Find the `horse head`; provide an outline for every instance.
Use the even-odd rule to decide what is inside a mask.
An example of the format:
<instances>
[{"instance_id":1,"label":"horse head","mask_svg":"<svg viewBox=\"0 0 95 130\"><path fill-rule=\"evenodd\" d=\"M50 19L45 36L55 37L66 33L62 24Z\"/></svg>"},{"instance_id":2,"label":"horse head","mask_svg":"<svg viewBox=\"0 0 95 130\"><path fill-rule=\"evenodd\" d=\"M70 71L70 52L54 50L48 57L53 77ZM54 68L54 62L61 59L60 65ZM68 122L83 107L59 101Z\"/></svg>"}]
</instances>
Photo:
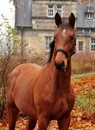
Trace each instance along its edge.
<instances>
[{"instance_id":1,"label":"horse head","mask_svg":"<svg viewBox=\"0 0 95 130\"><path fill-rule=\"evenodd\" d=\"M72 12L68 19L68 22L64 21L62 23L62 19L61 16L57 13L56 12L55 19L56 27L56 31L54 35L55 39L55 59L54 63L55 67L58 71L66 71L68 67L70 58L75 52L75 17L73 13Z\"/></svg>"}]
</instances>

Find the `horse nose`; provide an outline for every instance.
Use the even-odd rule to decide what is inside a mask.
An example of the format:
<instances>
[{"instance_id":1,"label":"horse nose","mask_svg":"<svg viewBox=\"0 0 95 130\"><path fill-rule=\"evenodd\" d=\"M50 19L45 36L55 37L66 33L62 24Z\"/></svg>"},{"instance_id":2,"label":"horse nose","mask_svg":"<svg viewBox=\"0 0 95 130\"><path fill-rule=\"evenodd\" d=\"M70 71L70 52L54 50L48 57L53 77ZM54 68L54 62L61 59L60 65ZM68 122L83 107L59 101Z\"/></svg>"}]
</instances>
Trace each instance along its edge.
<instances>
[{"instance_id":1,"label":"horse nose","mask_svg":"<svg viewBox=\"0 0 95 130\"><path fill-rule=\"evenodd\" d=\"M57 67L57 64L56 59L54 63L55 67Z\"/></svg>"},{"instance_id":2,"label":"horse nose","mask_svg":"<svg viewBox=\"0 0 95 130\"><path fill-rule=\"evenodd\" d=\"M56 69L60 71L64 69L63 68L65 67L65 62L63 60L59 65L56 60L55 60L54 64Z\"/></svg>"}]
</instances>

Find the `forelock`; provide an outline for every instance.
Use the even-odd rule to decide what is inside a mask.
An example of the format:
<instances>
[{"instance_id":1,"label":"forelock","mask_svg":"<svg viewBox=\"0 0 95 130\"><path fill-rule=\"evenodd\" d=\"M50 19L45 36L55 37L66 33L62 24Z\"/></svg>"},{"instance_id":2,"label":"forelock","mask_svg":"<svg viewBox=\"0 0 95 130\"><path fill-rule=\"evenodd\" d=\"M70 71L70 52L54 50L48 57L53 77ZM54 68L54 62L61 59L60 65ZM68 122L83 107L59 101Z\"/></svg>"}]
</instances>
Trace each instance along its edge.
<instances>
[{"instance_id":1,"label":"forelock","mask_svg":"<svg viewBox=\"0 0 95 130\"><path fill-rule=\"evenodd\" d=\"M64 22L62 22L60 26L61 31L63 31L66 27L70 28L70 26L68 22L66 21Z\"/></svg>"}]
</instances>

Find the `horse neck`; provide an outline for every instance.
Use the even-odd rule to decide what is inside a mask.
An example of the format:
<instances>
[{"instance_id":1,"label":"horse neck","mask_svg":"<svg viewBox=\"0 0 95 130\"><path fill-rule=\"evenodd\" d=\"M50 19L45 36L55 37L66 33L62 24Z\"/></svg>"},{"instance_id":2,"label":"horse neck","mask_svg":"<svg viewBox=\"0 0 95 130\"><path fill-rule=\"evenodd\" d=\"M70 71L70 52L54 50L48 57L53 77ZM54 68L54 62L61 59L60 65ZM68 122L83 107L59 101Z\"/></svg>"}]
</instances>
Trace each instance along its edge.
<instances>
[{"instance_id":1,"label":"horse neck","mask_svg":"<svg viewBox=\"0 0 95 130\"><path fill-rule=\"evenodd\" d=\"M62 71L64 72L60 72L57 70L56 69L54 66L55 57L55 53L53 53L52 59L50 63L48 64L49 68L48 66L49 70L48 68L48 73L53 84L54 87L55 85L56 89L59 88L57 89L61 88L60 89L69 88L70 86L71 71L71 57L70 60L69 67L67 71L66 72ZM64 88L63 87L64 85Z\"/></svg>"}]
</instances>

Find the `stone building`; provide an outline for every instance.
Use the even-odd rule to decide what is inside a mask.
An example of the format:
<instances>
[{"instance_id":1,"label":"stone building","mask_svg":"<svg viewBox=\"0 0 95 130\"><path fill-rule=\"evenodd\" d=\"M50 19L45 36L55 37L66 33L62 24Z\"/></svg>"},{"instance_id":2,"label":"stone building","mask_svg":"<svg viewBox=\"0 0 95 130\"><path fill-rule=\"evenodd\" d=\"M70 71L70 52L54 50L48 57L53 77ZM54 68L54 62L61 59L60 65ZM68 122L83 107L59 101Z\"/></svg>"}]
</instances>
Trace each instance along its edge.
<instances>
[{"instance_id":1,"label":"stone building","mask_svg":"<svg viewBox=\"0 0 95 130\"><path fill-rule=\"evenodd\" d=\"M77 47L77 52L89 52L93 54L95 54L95 0L88 0L90 1L84 0L78 0L77 3L77 11L76 18L77 16L76 27L76 31Z\"/></svg>"},{"instance_id":2,"label":"stone building","mask_svg":"<svg viewBox=\"0 0 95 130\"><path fill-rule=\"evenodd\" d=\"M18 0L20 1L14 0L14 4L16 9L15 27L19 30L21 31L21 35L27 40L29 44L28 47L29 52L34 53L43 54L49 51L49 44L52 39L53 39L55 30L56 28L55 24L54 17L57 11L60 14L63 20L68 20L69 15L70 15L72 11L75 15L76 17L76 8L77 4L76 0L26 0Z\"/></svg>"}]
</instances>

